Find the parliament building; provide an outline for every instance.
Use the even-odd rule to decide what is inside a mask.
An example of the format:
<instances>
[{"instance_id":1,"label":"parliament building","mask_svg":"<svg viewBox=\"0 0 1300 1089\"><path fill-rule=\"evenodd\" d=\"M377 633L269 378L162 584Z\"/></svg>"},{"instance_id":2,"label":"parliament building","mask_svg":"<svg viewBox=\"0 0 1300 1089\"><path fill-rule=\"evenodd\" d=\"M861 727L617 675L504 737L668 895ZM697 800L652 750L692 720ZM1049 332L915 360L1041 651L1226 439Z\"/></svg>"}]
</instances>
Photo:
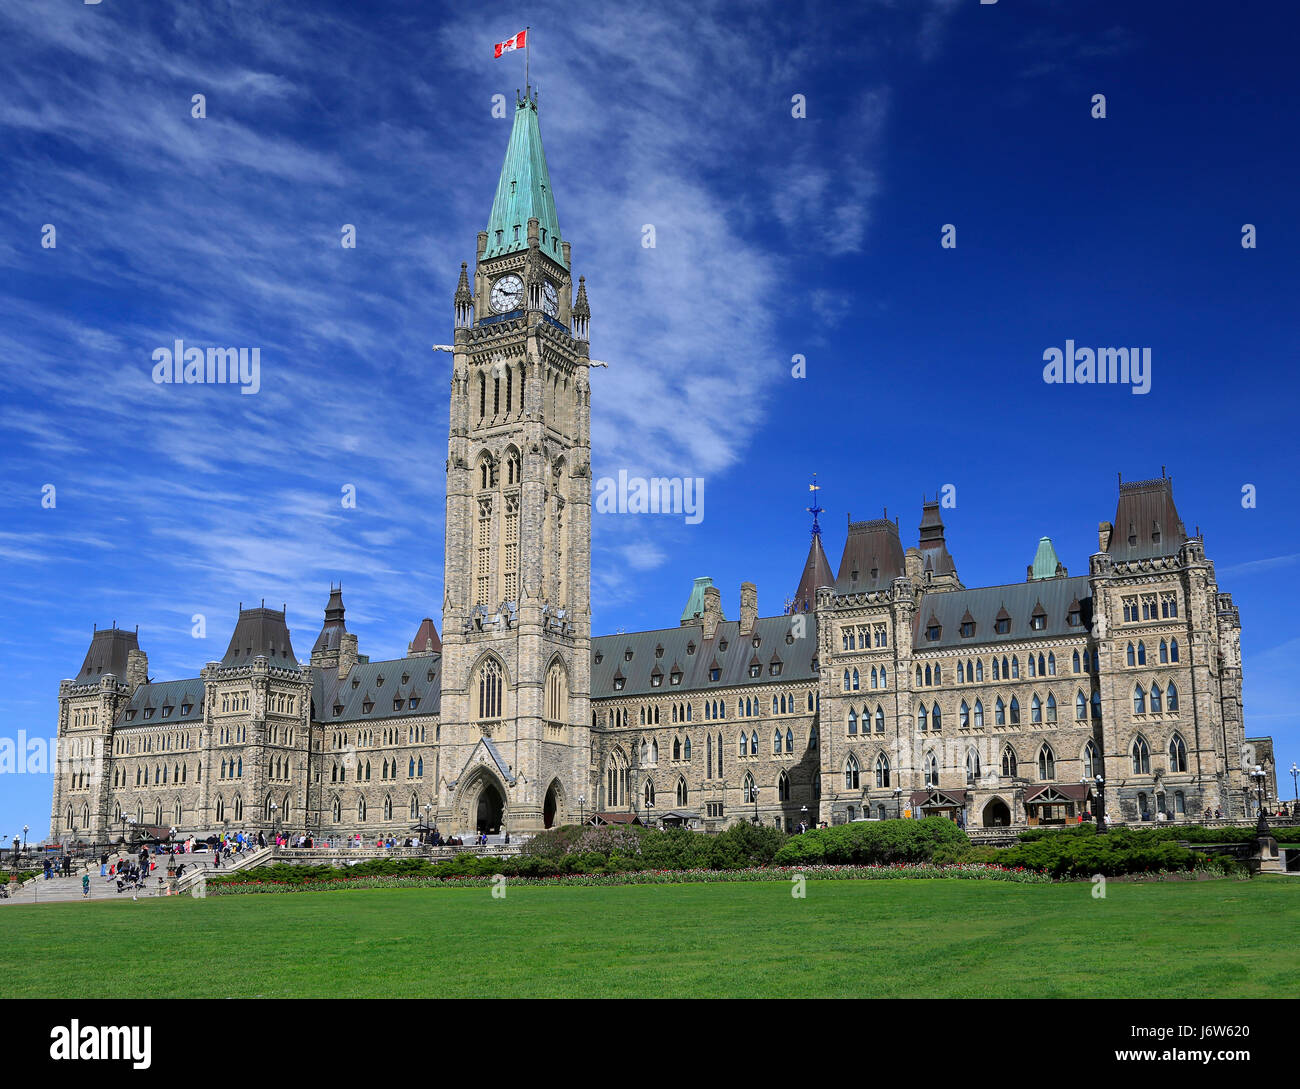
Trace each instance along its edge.
<instances>
[{"instance_id":1,"label":"parliament building","mask_svg":"<svg viewBox=\"0 0 1300 1089\"><path fill-rule=\"evenodd\" d=\"M532 94L519 97L498 187L472 272L463 264L454 298L442 625L412 616L406 656L371 662L348 629L341 589L331 587L320 630L305 658L298 656L282 609L240 607L224 657L179 680L153 680L136 630L96 629L78 674L61 683L51 838L100 842L138 828L194 834L272 828L322 837L404 835L425 822L451 835L505 829L520 834L582 819L719 829L742 819L781 826L943 813L973 828L1066 822L1103 806L1110 821L1199 820L1208 812L1241 818L1253 803L1252 768L1273 774L1271 740L1244 735L1239 613L1177 511L1170 477L1120 483L1113 519L1101 522L1087 572L1069 575L1048 538L1025 543L1026 573L1003 585L968 588L961 581L937 500L922 503L916 538L887 518L848 522L837 570L825 554L816 504L807 558L764 617L753 583L728 598L707 577L694 580L678 622L657 630L592 637L590 603L592 485L589 304L559 226Z\"/></svg>"}]
</instances>

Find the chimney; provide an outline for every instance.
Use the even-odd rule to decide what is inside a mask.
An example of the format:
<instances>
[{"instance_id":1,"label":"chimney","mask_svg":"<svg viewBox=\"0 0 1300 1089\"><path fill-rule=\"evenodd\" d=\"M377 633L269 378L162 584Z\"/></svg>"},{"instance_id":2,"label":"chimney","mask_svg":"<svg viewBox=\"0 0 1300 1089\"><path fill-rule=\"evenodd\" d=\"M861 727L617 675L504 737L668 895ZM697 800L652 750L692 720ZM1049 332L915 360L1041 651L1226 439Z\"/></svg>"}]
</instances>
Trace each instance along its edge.
<instances>
[{"instance_id":1,"label":"chimney","mask_svg":"<svg viewBox=\"0 0 1300 1089\"><path fill-rule=\"evenodd\" d=\"M741 636L748 636L752 634L758 616L757 593L756 586L752 583L746 582L741 584L739 623Z\"/></svg>"},{"instance_id":2,"label":"chimney","mask_svg":"<svg viewBox=\"0 0 1300 1089\"><path fill-rule=\"evenodd\" d=\"M716 587L710 586L705 589L704 594L703 629L703 638L707 640L714 637L718 624L723 618L720 601L720 590Z\"/></svg>"},{"instance_id":3,"label":"chimney","mask_svg":"<svg viewBox=\"0 0 1300 1089\"><path fill-rule=\"evenodd\" d=\"M124 679L133 691L148 680L148 662L146 653L137 649L128 650L127 659L127 675Z\"/></svg>"},{"instance_id":4,"label":"chimney","mask_svg":"<svg viewBox=\"0 0 1300 1089\"><path fill-rule=\"evenodd\" d=\"M920 549L916 547L909 547L905 553L905 570L907 577L918 583L923 580L923 561Z\"/></svg>"},{"instance_id":5,"label":"chimney","mask_svg":"<svg viewBox=\"0 0 1300 1089\"><path fill-rule=\"evenodd\" d=\"M1104 552L1108 551L1112 533L1112 524L1106 520L1099 523L1099 552Z\"/></svg>"},{"instance_id":6,"label":"chimney","mask_svg":"<svg viewBox=\"0 0 1300 1089\"><path fill-rule=\"evenodd\" d=\"M338 675L340 679L347 677L358 661L358 639L355 633L344 632L341 636L339 652Z\"/></svg>"}]
</instances>

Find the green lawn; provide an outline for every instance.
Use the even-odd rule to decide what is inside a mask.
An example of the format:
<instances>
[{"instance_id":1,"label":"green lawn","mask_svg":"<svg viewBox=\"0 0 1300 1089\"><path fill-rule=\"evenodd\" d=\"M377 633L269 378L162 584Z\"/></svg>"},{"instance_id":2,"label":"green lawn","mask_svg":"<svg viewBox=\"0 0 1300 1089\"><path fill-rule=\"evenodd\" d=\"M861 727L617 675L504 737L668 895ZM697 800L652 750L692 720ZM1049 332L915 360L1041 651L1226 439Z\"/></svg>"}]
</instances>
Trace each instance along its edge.
<instances>
[{"instance_id":1,"label":"green lawn","mask_svg":"<svg viewBox=\"0 0 1300 1089\"><path fill-rule=\"evenodd\" d=\"M1299 963L1294 926L1300 907L1300 879L1260 878L1253 881L1109 883L1106 900L1093 900L1090 883L1038 886L962 881L815 881L800 901L781 883L509 889L505 900L492 899L488 889L411 889L139 900L0 907L0 995L7 997L701 996L1010 997L1270 997L1293 993Z\"/></svg>"}]
</instances>

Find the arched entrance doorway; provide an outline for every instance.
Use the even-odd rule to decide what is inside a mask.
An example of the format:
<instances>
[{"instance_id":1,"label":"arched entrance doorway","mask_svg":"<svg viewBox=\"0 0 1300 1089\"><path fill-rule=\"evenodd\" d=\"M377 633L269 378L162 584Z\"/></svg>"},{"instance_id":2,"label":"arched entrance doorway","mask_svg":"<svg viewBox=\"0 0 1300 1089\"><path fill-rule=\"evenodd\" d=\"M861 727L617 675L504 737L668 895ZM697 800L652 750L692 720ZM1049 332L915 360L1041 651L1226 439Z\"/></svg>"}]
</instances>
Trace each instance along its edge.
<instances>
[{"instance_id":1,"label":"arched entrance doorway","mask_svg":"<svg viewBox=\"0 0 1300 1089\"><path fill-rule=\"evenodd\" d=\"M1009 826L1011 817L1009 808L1005 802L999 798L994 798L986 806L983 812L983 827L1004 827Z\"/></svg>"},{"instance_id":2,"label":"arched entrance doorway","mask_svg":"<svg viewBox=\"0 0 1300 1089\"><path fill-rule=\"evenodd\" d=\"M476 814L476 828L479 833L495 834L500 832L504 805L504 800L500 792L494 784L486 782L478 796Z\"/></svg>"},{"instance_id":3,"label":"arched entrance doorway","mask_svg":"<svg viewBox=\"0 0 1300 1089\"><path fill-rule=\"evenodd\" d=\"M558 797L557 784L553 782L547 792L544 803L543 816L543 824L546 829L553 828L558 810Z\"/></svg>"}]
</instances>

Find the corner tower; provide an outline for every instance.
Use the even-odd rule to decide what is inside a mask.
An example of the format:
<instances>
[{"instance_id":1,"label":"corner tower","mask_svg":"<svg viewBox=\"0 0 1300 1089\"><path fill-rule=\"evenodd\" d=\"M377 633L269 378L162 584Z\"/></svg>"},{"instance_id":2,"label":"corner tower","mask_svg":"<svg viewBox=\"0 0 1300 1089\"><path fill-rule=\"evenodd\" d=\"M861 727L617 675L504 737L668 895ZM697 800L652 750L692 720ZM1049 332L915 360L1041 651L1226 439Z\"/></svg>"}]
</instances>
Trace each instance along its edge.
<instances>
[{"instance_id":1,"label":"corner tower","mask_svg":"<svg viewBox=\"0 0 1300 1089\"><path fill-rule=\"evenodd\" d=\"M439 801L442 820L450 831L530 831L568 821L590 791L590 394L585 293L574 307L569 243L562 239L539 128L536 95L518 97L513 125L487 228L479 233L473 278L463 263L454 301L455 330L448 452Z\"/></svg>"}]
</instances>

